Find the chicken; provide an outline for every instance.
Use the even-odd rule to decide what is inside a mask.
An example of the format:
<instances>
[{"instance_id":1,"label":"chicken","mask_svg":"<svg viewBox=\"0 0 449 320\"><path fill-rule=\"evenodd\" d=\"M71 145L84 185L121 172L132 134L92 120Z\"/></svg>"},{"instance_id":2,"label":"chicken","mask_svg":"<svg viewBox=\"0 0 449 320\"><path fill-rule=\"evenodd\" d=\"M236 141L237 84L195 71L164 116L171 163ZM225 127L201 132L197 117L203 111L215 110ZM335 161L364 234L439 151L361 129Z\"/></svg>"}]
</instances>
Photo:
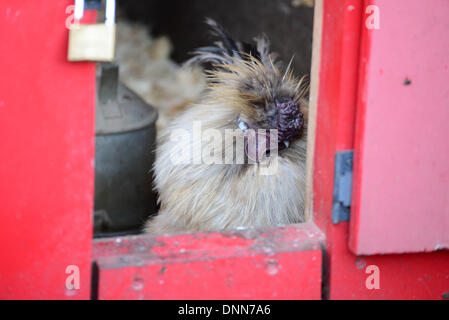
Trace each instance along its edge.
<instances>
[{"instance_id":1,"label":"chicken","mask_svg":"<svg viewBox=\"0 0 449 320\"><path fill-rule=\"evenodd\" d=\"M159 134L154 168L155 186L159 194L160 212L146 223L145 232L155 234L185 232L230 230L248 227L267 227L303 222L304 216L307 108L305 97L308 91L308 85L304 77L299 79L293 75L289 64L283 72L269 49L269 42L266 36L255 37L255 45L234 41L226 31L213 20L207 19L214 34L220 38L214 46L198 48L189 63L209 64L207 88L199 101L172 120L168 127Z\"/></svg>"}]
</instances>

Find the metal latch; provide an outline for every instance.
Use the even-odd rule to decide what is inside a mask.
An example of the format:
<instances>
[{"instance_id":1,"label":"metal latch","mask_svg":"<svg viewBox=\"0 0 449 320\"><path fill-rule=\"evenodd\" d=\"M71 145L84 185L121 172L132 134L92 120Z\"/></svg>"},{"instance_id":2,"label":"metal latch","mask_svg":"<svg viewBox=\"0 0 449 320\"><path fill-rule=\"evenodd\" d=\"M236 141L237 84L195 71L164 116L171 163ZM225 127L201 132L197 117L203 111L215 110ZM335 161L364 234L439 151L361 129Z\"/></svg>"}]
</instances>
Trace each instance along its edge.
<instances>
[{"instance_id":1,"label":"metal latch","mask_svg":"<svg viewBox=\"0 0 449 320\"><path fill-rule=\"evenodd\" d=\"M346 151L336 151L335 160L334 185L332 215L332 223L336 224L343 221L349 221L351 200L352 179L353 167L353 150Z\"/></svg>"}]
</instances>

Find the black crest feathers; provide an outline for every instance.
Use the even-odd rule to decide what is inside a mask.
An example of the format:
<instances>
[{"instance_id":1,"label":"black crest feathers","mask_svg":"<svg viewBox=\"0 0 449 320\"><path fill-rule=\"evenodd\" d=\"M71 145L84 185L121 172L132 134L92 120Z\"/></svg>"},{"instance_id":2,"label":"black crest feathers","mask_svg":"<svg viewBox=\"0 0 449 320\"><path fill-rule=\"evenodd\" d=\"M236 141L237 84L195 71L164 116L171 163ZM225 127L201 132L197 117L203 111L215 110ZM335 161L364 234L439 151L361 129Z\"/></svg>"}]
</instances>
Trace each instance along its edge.
<instances>
[{"instance_id":1,"label":"black crest feathers","mask_svg":"<svg viewBox=\"0 0 449 320\"><path fill-rule=\"evenodd\" d=\"M210 27L212 34L218 38L218 41L214 42L214 46L201 47L192 52L194 56L185 63L188 64L196 63L205 64L209 63L214 64L233 64L234 59L238 59L247 60L250 55L265 64L269 64L270 54L270 44L268 38L264 35L255 38L255 45L234 40L226 30L214 20L210 18L206 18L206 24Z\"/></svg>"}]
</instances>

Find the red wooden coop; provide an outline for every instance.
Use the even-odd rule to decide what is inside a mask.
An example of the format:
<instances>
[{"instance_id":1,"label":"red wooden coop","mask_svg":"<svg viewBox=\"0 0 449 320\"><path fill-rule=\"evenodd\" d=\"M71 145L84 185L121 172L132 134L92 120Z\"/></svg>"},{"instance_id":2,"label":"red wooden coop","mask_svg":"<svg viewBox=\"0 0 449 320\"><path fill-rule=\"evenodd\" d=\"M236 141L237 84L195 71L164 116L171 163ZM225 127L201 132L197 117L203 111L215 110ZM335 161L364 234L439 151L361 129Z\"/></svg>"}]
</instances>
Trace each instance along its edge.
<instances>
[{"instance_id":1,"label":"red wooden coop","mask_svg":"<svg viewBox=\"0 0 449 320\"><path fill-rule=\"evenodd\" d=\"M307 222L268 230L250 230L227 233L188 234L168 236L134 235L93 239L96 73L95 62L67 62L68 31L65 25L67 7L73 4L73 0L19 1L5 0L0 3L0 241L0 299L449 299L449 123L449 18L449 1L433 0L428 3L417 0L315 0L308 143ZM86 10L85 22L93 21L96 13Z\"/></svg>"}]
</instances>

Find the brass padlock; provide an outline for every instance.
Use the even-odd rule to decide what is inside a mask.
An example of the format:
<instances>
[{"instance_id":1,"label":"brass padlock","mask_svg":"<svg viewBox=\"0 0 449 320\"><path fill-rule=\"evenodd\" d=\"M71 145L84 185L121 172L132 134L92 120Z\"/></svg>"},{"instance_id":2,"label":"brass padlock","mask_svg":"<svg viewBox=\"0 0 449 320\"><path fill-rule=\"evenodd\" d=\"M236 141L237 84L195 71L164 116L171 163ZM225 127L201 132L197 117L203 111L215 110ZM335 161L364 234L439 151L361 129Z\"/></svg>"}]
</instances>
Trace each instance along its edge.
<instances>
[{"instance_id":1,"label":"brass padlock","mask_svg":"<svg viewBox=\"0 0 449 320\"><path fill-rule=\"evenodd\" d=\"M106 0L106 4L105 8L106 14L105 13L106 19L104 24L79 24L79 20L83 17L84 11L84 0L75 0L75 23L70 27L69 36L68 59L70 61L91 61L110 62L114 60L115 52L116 31L115 16L115 0Z\"/></svg>"}]
</instances>

